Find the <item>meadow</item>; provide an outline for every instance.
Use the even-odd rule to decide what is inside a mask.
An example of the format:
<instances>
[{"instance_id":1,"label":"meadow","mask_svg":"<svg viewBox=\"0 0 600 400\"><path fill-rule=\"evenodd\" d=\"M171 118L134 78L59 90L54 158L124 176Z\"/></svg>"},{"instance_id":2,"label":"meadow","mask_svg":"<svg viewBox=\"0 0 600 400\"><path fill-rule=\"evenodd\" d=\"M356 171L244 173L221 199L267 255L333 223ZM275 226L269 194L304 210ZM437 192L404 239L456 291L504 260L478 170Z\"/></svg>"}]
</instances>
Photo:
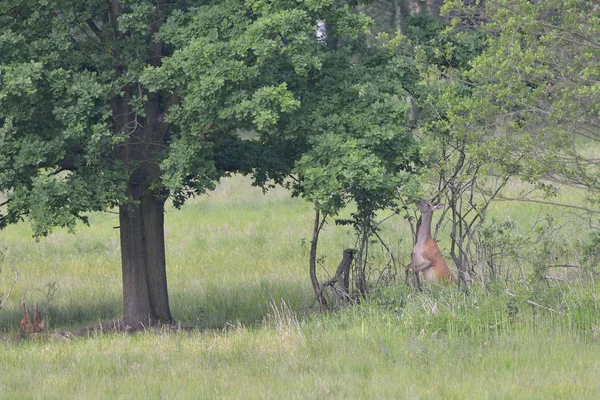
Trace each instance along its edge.
<instances>
[{"instance_id":1,"label":"meadow","mask_svg":"<svg viewBox=\"0 0 600 400\"><path fill-rule=\"evenodd\" d=\"M529 264L519 280L472 286L469 292L427 286L422 293L398 280L359 304L324 316L311 307L312 295L308 273L308 246L314 214L311 205L278 188L264 195L259 188L251 188L247 179L235 176L223 181L213 193L190 201L182 210L166 210L167 269L172 313L179 325L129 334L112 330L121 313L120 262L117 215L109 213L92 214L90 227L80 226L73 234L60 229L36 242L26 222L0 231L0 292L5 293L12 281L11 265L20 272L17 283L0 315L0 398L89 399L120 398L303 398L473 398L482 399L513 398L600 398L600 313L597 296L600 286L592 273L588 279L536 280ZM517 221L522 234L531 232L540 215L552 215L558 222L564 211L539 205L499 202L491 209L495 218ZM333 273L343 250L355 244L351 229L330 223L321 238L319 251L329 272ZM21 300L38 303L49 331L45 336L23 339L18 334ZM408 224L398 216L386 221L383 235L393 244L401 262L408 262L411 243ZM443 232L440 241L443 251L448 245ZM567 236L579 234L576 225Z\"/></svg>"}]
</instances>

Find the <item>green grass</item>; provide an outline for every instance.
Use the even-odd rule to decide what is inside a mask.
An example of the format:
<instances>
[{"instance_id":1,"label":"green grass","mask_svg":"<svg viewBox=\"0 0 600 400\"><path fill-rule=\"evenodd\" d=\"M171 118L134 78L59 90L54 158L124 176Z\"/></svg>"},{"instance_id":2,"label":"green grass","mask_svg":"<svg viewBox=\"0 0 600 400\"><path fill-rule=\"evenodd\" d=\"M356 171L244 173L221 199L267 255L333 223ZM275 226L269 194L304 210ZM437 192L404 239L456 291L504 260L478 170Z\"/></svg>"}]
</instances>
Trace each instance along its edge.
<instances>
[{"instance_id":1,"label":"green grass","mask_svg":"<svg viewBox=\"0 0 600 400\"><path fill-rule=\"evenodd\" d=\"M324 316L307 309L312 299L307 270L309 238L313 215L311 206L277 189L264 197L259 189L250 188L246 179L233 176L208 196L193 200L181 210L168 209L166 217L167 260L171 305L174 316L182 326L195 328L140 332L135 334L97 333L121 317L120 261L116 215L108 213L91 215L91 228L80 227L75 235L60 230L36 243L26 223L0 231L1 266L0 291L7 291L12 279L10 268L13 264L21 275L6 306L0 312L0 398L76 398L80 399L127 398L432 398L490 399L505 398L600 398L600 312L598 308L599 284L593 278L549 285L531 279L527 285L514 283L472 287L468 295L456 290L428 288L422 294L400 284L383 289L364 303ZM524 234L543 211L564 218L560 212L533 204L497 203L492 210L497 219L512 218ZM354 245L349 229L328 224L319 247L328 271L333 272L343 249ZM19 339L20 300L39 303L51 332L42 338ZM405 260L410 250L409 228L400 217L388 220L383 234ZM60 334L68 331L75 333L67 340ZM96 327L85 334L84 327Z\"/></svg>"},{"instance_id":2,"label":"green grass","mask_svg":"<svg viewBox=\"0 0 600 400\"><path fill-rule=\"evenodd\" d=\"M402 315L376 304L367 304L327 317L311 317L300 321L281 304L279 313L271 311L262 327L250 328L239 325L220 331L90 335L65 342L47 340L6 343L0 351L4 371L9 371L0 384L0 394L4 398L262 398L583 398L595 399L600 395L600 343L590 335L580 334L545 317L539 317L534 325L507 319L502 323L490 325L480 319L472 319L468 330L463 323L447 324L448 332L431 330L429 316L446 313L442 307L437 313L421 309L421 331L414 321L405 322ZM417 298L412 304L432 304Z\"/></svg>"}]
</instances>

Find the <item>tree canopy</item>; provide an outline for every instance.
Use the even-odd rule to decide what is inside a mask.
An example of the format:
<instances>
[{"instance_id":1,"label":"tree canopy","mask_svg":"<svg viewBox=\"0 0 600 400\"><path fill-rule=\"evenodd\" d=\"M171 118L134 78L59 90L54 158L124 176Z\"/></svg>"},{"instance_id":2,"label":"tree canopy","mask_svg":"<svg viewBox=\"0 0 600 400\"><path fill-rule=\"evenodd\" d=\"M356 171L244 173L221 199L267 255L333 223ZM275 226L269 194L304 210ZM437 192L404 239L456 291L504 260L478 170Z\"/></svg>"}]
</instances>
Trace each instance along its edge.
<instances>
[{"instance_id":1,"label":"tree canopy","mask_svg":"<svg viewBox=\"0 0 600 400\"><path fill-rule=\"evenodd\" d=\"M464 75L473 88L472 102L466 105L471 111L467 118L472 129L483 129L487 132L502 130L511 140L537 150L528 154L521 152L522 163L521 176L531 182L540 181L566 183L590 189L594 197L598 190L598 164L594 156L585 152L583 143L598 141L598 120L600 113L598 102L600 71L598 66L600 29L599 21L600 15L597 2L584 0L569 2L552 0L543 2L515 1L487 2L484 11L489 23L481 27L487 38L485 51L472 62L471 67ZM482 10L471 7L465 7L459 2L447 2L448 10L465 15L473 15Z\"/></svg>"},{"instance_id":2,"label":"tree canopy","mask_svg":"<svg viewBox=\"0 0 600 400\"><path fill-rule=\"evenodd\" d=\"M0 8L0 105L0 190L8 196L0 212L1 226L29 217L36 235L46 235L55 226L73 227L87 212L119 207L123 277L124 319L129 326L170 321L164 253L164 204L169 197L180 206L188 196L208 191L221 176L230 172L252 173L257 184L282 183L292 175L294 190L333 212L351 198L377 208L390 204L393 193L411 167L414 145L403 126L408 112L402 81L403 70L395 68L390 50L367 42L369 18L336 1L237 1L191 2L26 0L4 2ZM337 169L333 179L325 179L325 171ZM375 189L381 193L374 197L367 193Z\"/></svg>"}]
</instances>

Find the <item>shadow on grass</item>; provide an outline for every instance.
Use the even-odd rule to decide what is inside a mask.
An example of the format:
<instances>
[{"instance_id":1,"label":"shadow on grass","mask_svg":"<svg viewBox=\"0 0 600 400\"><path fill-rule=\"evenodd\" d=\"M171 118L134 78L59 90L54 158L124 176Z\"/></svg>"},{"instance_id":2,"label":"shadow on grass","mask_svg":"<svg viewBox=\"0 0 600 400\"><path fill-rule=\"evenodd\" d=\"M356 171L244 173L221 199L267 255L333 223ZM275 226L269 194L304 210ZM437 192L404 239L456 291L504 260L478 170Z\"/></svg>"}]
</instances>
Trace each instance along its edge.
<instances>
[{"instance_id":1,"label":"shadow on grass","mask_svg":"<svg viewBox=\"0 0 600 400\"><path fill-rule=\"evenodd\" d=\"M230 326L242 325L249 327L256 327L261 325L266 317L271 311L271 303L280 304L284 301L291 310L297 311L308 307L312 300L310 288L306 285L301 285L296 281L265 281L257 283L222 286L210 285L200 291L172 291L171 304L174 319L183 326L189 326L199 330L212 329L224 329Z\"/></svg>"},{"instance_id":2,"label":"shadow on grass","mask_svg":"<svg viewBox=\"0 0 600 400\"><path fill-rule=\"evenodd\" d=\"M202 289L179 290L175 287L171 289L170 304L175 323L187 329L202 330L219 330L241 325L249 327L260 326L270 311L272 302L279 304L285 302L292 311L308 307L312 299L309 287L298 285L298 282L268 281L262 282L236 286L212 284ZM108 297L101 301L81 297L74 302L60 304L60 299L56 299L58 304L40 305L40 311L49 331L68 331L77 332L102 330L117 325L122 317L122 306L120 298ZM0 312L0 334L18 333L22 315L20 303L3 308ZM28 305L30 317L33 317L33 304Z\"/></svg>"},{"instance_id":3,"label":"shadow on grass","mask_svg":"<svg viewBox=\"0 0 600 400\"><path fill-rule=\"evenodd\" d=\"M120 300L114 299L108 299L86 303L87 299L81 299L82 301L77 303L41 305L39 307L44 322L49 331L62 330L76 330L82 327L109 320L116 320L120 318L120 314L122 309ZM21 308L19 303L18 307L5 308L0 311L0 333L5 333L18 332L20 323L23 317ZM33 319L33 303L28 303L29 315Z\"/></svg>"}]
</instances>

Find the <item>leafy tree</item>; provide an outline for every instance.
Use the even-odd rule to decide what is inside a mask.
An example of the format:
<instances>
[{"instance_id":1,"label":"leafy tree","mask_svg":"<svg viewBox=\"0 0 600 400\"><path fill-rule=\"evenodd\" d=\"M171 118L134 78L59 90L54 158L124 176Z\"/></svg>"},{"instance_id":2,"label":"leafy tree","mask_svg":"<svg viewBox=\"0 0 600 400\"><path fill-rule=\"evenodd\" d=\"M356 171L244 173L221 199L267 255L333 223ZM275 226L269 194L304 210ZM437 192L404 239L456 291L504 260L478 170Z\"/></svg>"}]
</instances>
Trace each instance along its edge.
<instances>
[{"instance_id":1,"label":"leafy tree","mask_svg":"<svg viewBox=\"0 0 600 400\"><path fill-rule=\"evenodd\" d=\"M452 245L451 254L459 269L459 276L464 283L468 274L478 275L476 253L472 248L483 225L488 206L511 178L519 178L550 195L555 193L554 183L567 183L589 189L592 195L597 194L598 163L594 156L582 145L597 142L598 109L594 100L598 77L598 9L594 2L584 1L565 2L552 0L542 2L506 1L474 3L448 0L445 5L445 14L456 17L444 36L458 38L436 47L434 53L448 59L455 58L461 62L433 62L423 50L421 69L426 96L418 99L421 105L428 104L430 112L420 153L424 162L431 167L425 171L425 180L431 183L429 191L443 194L450 208Z\"/></svg>"},{"instance_id":2,"label":"leafy tree","mask_svg":"<svg viewBox=\"0 0 600 400\"><path fill-rule=\"evenodd\" d=\"M272 182L287 185L295 195L300 195L315 203L324 216L336 214L351 201L358 207L355 220L358 225L371 227L375 211L394 205L397 188L408 180L416 151L406 126L408 109L405 88L415 77L396 54L399 43L381 37L378 44L366 34L370 20L345 8L336 7L333 2L323 2L304 10L294 8L295 1L275 3L260 3L253 8L254 23L238 24L239 29L231 29L228 23L207 29L214 15L224 15L241 20L246 17L244 7L239 6L239 19L228 3L208 5L198 8L190 23L166 25L162 33L164 40L179 48L160 68L149 69L146 76L149 82L155 82L164 89L174 90L181 81L190 83L180 91L182 102L171 115L180 128L177 134L187 144L180 149L187 152L197 141L195 132L205 128L229 130L233 119L237 128L252 129L257 135L244 141L229 140L225 146L243 148L244 157L235 159L240 171L253 173L256 183L262 185ZM175 160L185 159L189 164L171 164L176 192L181 190L194 159L177 156ZM257 37L265 39L252 58L247 58L245 49L257 42ZM316 21L327 21L322 27L317 41ZM216 69L211 54L219 54L219 64ZM293 30L283 21L294 21ZM313 279L316 293L320 289Z\"/></svg>"},{"instance_id":3,"label":"leafy tree","mask_svg":"<svg viewBox=\"0 0 600 400\"><path fill-rule=\"evenodd\" d=\"M35 235L46 235L55 225L73 228L78 219L88 222L83 213L118 206L121 238L123 280L124 322L131 326L171 320L167 291L163 229L163 209L167 194L163 189L159 164L164 157L169 125L164 118L165 110L174 99L171 94L150 94L140 83L140 74L147 64L159 64L166 53L163 45L154 37L158 28L174 7L166 2L48 1L3 1L0 10L1 37L0 114L0 189L9 195L0 219L1 226L18 221L27 215L32 222Z\"/></svg>"},{"instance_id":4,"label":"leafy tree","mask_svg":"<svg viewBox=\"0 0 600 400\"><path fill-rule=\"evenodd\" d=\"M310 99L295 121L304 126L303 130L312 134L309 140L309 148L295 166L294 172L298 180L294 188L298 193L314 203L323 216L334 216L351 202L356 208L351 220L340 222L353 224L358 237L357 269L353 275L359 294L367 293L366 275L368 247L371 236L377 233L376 215L379 210L396 207L398 189L408 187L413 184L417 150L408 126L410 110L406 88L411 86L415 77L403 57L397 54L402 38L387 41L384 35L379 43L363 44L357 48L345 49L351 53L346 55L342 48L330 55L324 66L331 64L336 67L322 69L313 79L305 93Z\"/></svg>"},{"instance_id":5,"label":"leafy tree","mask_svg":"<svg viewBox=\"0 0 600 400\"><path fill-rule=\"evenodd\" d=\"M316 40L317 21L327 21L331 37L348 38L355 42L364 28L364 17L330 1L243 1L183 2L135 0L118 1L8 0L0 4L0 150L0 190L8 195L0 214L0 226L16 222L28 215L36 235L45 235L55 226L74 227L77 220L87 221L84 213L118 206L119 214L123 278L124 322L131 327L171 321L167 287L163 230L165 202L170 196L178 206L188 197L209 190L220 176L232 171L253 172L257 183L282 182L310 143L307 139L316 130L305 132L303 125L281 116L298 111L310 92L307 82L326 65L327 54L336 50ZM241 140L240 129L252 129L259 134L254 140Z\"/></svg>"},{"instance_id":6,"label":"leafy tree","mask_svg":"<svg viewBox=\"0 0 600 400\"><path fill-rule=\"evenodd\" d=\"M381 31L391 33L400 32L404 33L406 28L412 25L412 18L428 17L431 19L441 19L440 11L443 4L443 0L376 0L372 1L368 1L366 5L358 8L374 19L374 29L377 33Z\"/></svg>"},{"instance_id":7,"label":"leafy tree","mask_svg":"<svg viewBox=\"0 0 600 400\"><path fill-rule=\"evenodd\" d=\"M543 2L513 1L487 2L484 10L485 18L489 21L485 26L487 37L487 50L473 61L472 67L466 77L472 85L474 91L472 108L479 110L479 116L469 116L470 125L489 131L501 128L516 141L528 141L537 146L536 154L529 158L521 173L522 177L531 182L552 182L567 183L588 189L594 198L598 192L599 165L594 155L586 151L586 144L598 143L600 109L596 100L599 93L600 70L598 66L600 35L599 25L600 11L597 2L580 0L567 2L552 0ZM464 15L472 14L475 9L450 2L448 6L450 10L459 10Z\"/></svg>"},{"instance_id":8,"label":"leafy tree","mask_svg":"<svg viewBox=\"0 0 600 400\"><path fill-rule=\"evenodd\" d=\"M506 184L518 160L506 156L517 144L469 127L464 121L465 115L476 115L477 109L471 109L473 90L464 76L472 61L484 48L483 36L476 30L466 27L449 31L443 23L422 16L414 19L413 25L405 29L407 39L413 43L414 58L420 77L418 84L414 85L414 103L418 110L415 134L419 142L419 155L421 163L421 188L425 197L444 202L450 215L451 237L450 255L458 268L459 282L466 283L469 273L475 273L471 248L476 232L480 229L490 202ZM446 218L446 211L440 218Z\"/></svg>"}]
</instances>

